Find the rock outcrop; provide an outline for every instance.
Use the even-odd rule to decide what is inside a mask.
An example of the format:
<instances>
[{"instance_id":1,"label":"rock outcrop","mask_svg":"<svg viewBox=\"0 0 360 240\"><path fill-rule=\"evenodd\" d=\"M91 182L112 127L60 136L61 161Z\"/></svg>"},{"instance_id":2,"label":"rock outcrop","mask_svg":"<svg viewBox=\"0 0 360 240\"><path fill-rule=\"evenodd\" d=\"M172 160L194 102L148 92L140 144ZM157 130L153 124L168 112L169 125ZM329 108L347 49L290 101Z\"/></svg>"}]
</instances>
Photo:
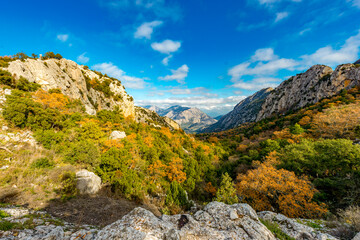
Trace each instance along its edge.
<instances>
[{"instance_id":1,"label":"rock outcrop","mask_svg":"<svg viewBox=\"0 0 360 240\"><path fill-rule=\"evenodd\" d=\"M268 88L260 90L251 96L243 100L235 106L233 110L227 114L223 116L214 124L204 129L202 132L209 132L226 130L237 127L241 124L248 122L252 122L256 120L257 115L260 110L262 105L267 97L273 89L271 88Z\"/></svg>"},{"instance_id":2,"label":"rock outcrop","mask_svg":"<svg viewBox=\"0 0 360 240\"><path fill-rule=\"evenodd\" d=\"M76 186L80 194L91 194L89 195L95 194L100 190L101 186L101 178L93 173L86 170L81 170L76 173Z\"/></svg>"},{"instance_id":3,"label":"rock outcrop","mask_svg":"<svg viewBox=\"0 0 360 240\"><path fill-rule=\"evenodd\" d=\"M323 239L330 240L334 240L338 239L330 235L319 231L309 226L304 225L293 219L287 217L281 214L277 214L273 212L265 211L263 212L258 213L258 216L264 220L269 221L278 225L282 232L283 232L289 236L296 239L302 239L307 240L318 239L322 240Z\"/></svg>"},{"instance_id":4,"label":"rock outcrop","mask_svg":"<svg viewBox=\"0 0 360 240\"><path fill-rule=\"evenodd\" d=\"M145 108L135 106L135 117L136 121L143 123L145 123L155 127L167 127L173 130L179 130L180 128L179 124L171 119L167 117L164 117L160 116L155 112Z\"/></svg>"},{"instance_id":5,"label":"rock outcrop","mask_svg":"<svg viewBox=\"0 0 360 240\"><path fill-rule=\"evenodd\" d=\"M250 239L259 240L275 240L277 239L273 234L262 222L266 221L274 223L286 235L295 239L308 240L335 240L336 238L319 230L314 229L293 219L288 218L282 215L271 212L261 212L257 214L248 204L239 204L227 205L223 203L215 202L211 202L202 209L191 215L187 214L156 217L153 213L140 207L136 208L119 220L100 229L95 226L83 225L76 226L58 219L54 218L45 212L38 212L26 209L13 207L0 208L0 210L12 216L4 217L1 221L7 221L11 223L16 223L21 230L17 229L5 231L0 231L0 238L9 240L16 239L55 239L59 240L80 239L94 239L99 240L104 239L153 240L244 240ZM31 228L21 227L23 225L30 224ZM31 219L27 216L32 215Z\"/></svg>"},{"instance_id":6,"label":"rock outcrop","mask_svg":"<svg viewBox=\"0 0 360 240\"><path fill-rule=\"evenodd\" d=\"M258 121L275 115L284 114L292 110L296 110L309 104L313 104L325 98L331 97L340 93L343 89L347 90L360 85L360 69L359 65L349 64L344 64L339 66L333 71L330 67L323 65L315 65L305 72L292 77L280 84L279 86L272 90L270 88L261 90L242 101L229 113L224 116L216 123L203 130L203 132L220 131L233 128L243 123Z\"/></svg>"},{"instance_id":7,"label":"rock outcrop","mask_svg":"<svg viewBox=\"0 0 360 240\"><path fill-rule=\"evenodd\" d=\"M260 221L255 211L248 204L235 204L230 206L219 202L212 202L206 206L203 210L196 212L193 216L189 215L175 215L171 216L163 215L160 219L150 212L141 208L137 208L124 217L120 220L102 229L97 235L98 239L160 239L173 239L196 240L205 239L209 240L232 239L264 239L269 240L276 239L273 235Z\"/></svg>"},{"instance_id":8,"label":"rock outcrop","mask_svg":"<svg viewBox=\"0 0 360 240\"><path fill-rule=\"evenodd\" d=\"M125 117L135 116L135 111L133 99L126 93L125 89L119 80L113 79L96 72L89 70L87 67L79 65L73 61L65 59L58 60L54 59L40 60L42 59L26 59L22 61L18 60L10 62L8 67L4 68L17 78L21 76L32 82L39 83L44 90L55 89L55 88L60 89L62 93L74 99L79 99L84 105L88 114L95 114L98 109L113 109L116 105L122 110ZM99 88L95 89L96 81L100 83L105 81L109 82L108 88L106 93ZM112 95L108 95L109 91L111 91Z\"/></svg>"},{"instance_id":9,"label":"rock outcrop","mask_svg":"<svg viewBox=\"0 0 360 240\"><path fill-rule=\"evenodd\" d=\"M154 106L145 106L150 110L154 111L161 116L167 117L177 122L181 127L185 131L189 133L199 132L206 127L217 122L217 121L206 114L200 110L196 108L183 107L177 105L166 109L162 109L158 107Z\"/></svg>"},{"instance_id":10,"label":"rock outcrop","mask_svg":"<svg viewBox=\"0 0 360 240\"><path fill-rule=\"evenodd\" d=\"M113 131L110 135L110 139L114 140L115 139L122 139L126 137L126 133L122 131Z\"/></svg>"}]
</instances>

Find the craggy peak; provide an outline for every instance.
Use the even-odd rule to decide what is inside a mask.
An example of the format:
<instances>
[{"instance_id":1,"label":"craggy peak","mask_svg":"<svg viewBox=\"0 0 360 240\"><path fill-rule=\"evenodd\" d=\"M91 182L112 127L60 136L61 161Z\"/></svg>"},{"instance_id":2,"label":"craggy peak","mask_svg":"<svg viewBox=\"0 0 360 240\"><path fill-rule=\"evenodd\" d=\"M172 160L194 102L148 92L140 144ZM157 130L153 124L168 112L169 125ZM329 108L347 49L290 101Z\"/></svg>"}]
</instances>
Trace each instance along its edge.
<instances>
[{"instance_id":1,"label":"craggy peak","mask_svg":"<svg viewBox=\"0 0 360 240\"><path fill-rule=\"evenodd\" d=\"M159 0L104 0L47 2L18 0L1 3L0 72L0 240L102 240L360 240L360 25L360 0L307 0L201 1Z\"/></svg>"}]
</instances>

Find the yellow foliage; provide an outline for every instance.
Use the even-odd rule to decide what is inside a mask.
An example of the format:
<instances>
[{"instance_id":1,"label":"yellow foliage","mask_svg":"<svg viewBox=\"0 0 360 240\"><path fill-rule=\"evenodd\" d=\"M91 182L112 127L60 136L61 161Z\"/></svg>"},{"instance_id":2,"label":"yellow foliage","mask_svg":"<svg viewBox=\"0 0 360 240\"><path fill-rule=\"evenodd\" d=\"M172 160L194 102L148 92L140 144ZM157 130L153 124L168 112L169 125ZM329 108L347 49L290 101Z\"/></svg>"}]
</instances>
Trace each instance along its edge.
<instances>
[{"instance_id":1,"label":"yellow foliage","mask_svg":"<svg viewBox=\"0 0 360 240\"><path fill-rule=\"evenodd\" d=\"M40 103L45 107L56 109L63 113L67 113L68 112L68 108L67 110L66 106L69 102L69 100L66 96L61 93L50 93L41 89L38 90L38 91L34 93L34 97L35 101Z\"/></svg>"},{"instance_id":2,"label":"yellow foliage","mask_svg":"<svg viewBox=\"0 0 360 240\"><path fill-rule=\"evenodd\" d=\"M257 169L248 171L247 175L238 175L237 193L243 198L243 201L248 203L257 211L277 211L289 217L298 217L315 218L324 215L327 211L324 204L319 205L312 201L314 195L317 191L306 178L299 178L292 172L282 169L277 170L273 165L277 163L276 153L272 152L266 159L264 163L260 164Z\"/></svg>"},{"instance_id":3,"label":"yellow foliage","mask_svg":"<svg viewBox=\"0 0 360 240\"><path fill-rule=\"evenodd\" d=\"M175 181L179 183L181 183L185 181L186 179L186 173L182 171L184 167L183 166L182 160L179 158L174 158L169 164L169 165L167 168L167 176L171 182Z\"/></svg>"}]
</instances>

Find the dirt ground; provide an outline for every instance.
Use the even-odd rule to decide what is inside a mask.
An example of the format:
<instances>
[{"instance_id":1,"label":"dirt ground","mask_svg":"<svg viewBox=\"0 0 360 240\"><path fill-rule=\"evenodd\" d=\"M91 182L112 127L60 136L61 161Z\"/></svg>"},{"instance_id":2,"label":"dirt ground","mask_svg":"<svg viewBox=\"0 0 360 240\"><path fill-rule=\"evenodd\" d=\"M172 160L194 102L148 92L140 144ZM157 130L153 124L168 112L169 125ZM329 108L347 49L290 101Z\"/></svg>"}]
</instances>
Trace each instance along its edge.
<instances>
[{"instance_id":1,"label":"dirt ground","mask_svg":"<svg viewBox=\"0 0 360 240\"><path fill-rule=\"evenodd\" d=\"M38 202L31 198L31 195L13 188L0 190L0 203L6 203L23 206L29 208L44 210L55 217L74 224L87 224L102 227L112 223L120 219L136 207L142 207L149 210L159 217L160 213L157 208L151 205L147 205L115 196L111 194L106 190L101 192L95 196L91 196L81 195L69 200L65 201L58 199L52 200L45 202L44 201Z\"/></svg>"},{"instance_id":2,"label":"dirt ground","mask_svg":"<svg viewBox=\"0 0 360 240\"><path fill-rule=\"evenodd\" d=\"M135 208L138 207L142 207L147 209L151 211L150 207L130 201L123 199L115 199L105 196L79 196L75 198L68 201L64 202L57 200L50 202L48 206L44 210L50 214L56 217L64 220L71 223L78 224L86 224L100 226L102 227L118 220Z\"/></svg>"}]
</instances>

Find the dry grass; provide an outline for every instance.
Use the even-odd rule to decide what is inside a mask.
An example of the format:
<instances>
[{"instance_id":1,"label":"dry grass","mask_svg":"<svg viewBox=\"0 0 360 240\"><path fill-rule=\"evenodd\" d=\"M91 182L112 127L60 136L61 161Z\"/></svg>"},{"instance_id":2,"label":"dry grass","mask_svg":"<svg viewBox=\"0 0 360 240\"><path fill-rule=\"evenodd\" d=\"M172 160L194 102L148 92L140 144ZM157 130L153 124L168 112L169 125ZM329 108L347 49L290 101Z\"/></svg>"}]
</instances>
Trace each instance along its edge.
<instances>
[{"instance_id":1,"label":"dry grass","mask_svg":"<svg viewBox=\"0 0 360 240\"><path fill-rule=\"evenodd\" d=\"M338 213L342 221L343 222L349 224L356 232L360 232L360 206L350 206L344 210L340 210L339 213Z\"/></svg>"}]
</instances>

